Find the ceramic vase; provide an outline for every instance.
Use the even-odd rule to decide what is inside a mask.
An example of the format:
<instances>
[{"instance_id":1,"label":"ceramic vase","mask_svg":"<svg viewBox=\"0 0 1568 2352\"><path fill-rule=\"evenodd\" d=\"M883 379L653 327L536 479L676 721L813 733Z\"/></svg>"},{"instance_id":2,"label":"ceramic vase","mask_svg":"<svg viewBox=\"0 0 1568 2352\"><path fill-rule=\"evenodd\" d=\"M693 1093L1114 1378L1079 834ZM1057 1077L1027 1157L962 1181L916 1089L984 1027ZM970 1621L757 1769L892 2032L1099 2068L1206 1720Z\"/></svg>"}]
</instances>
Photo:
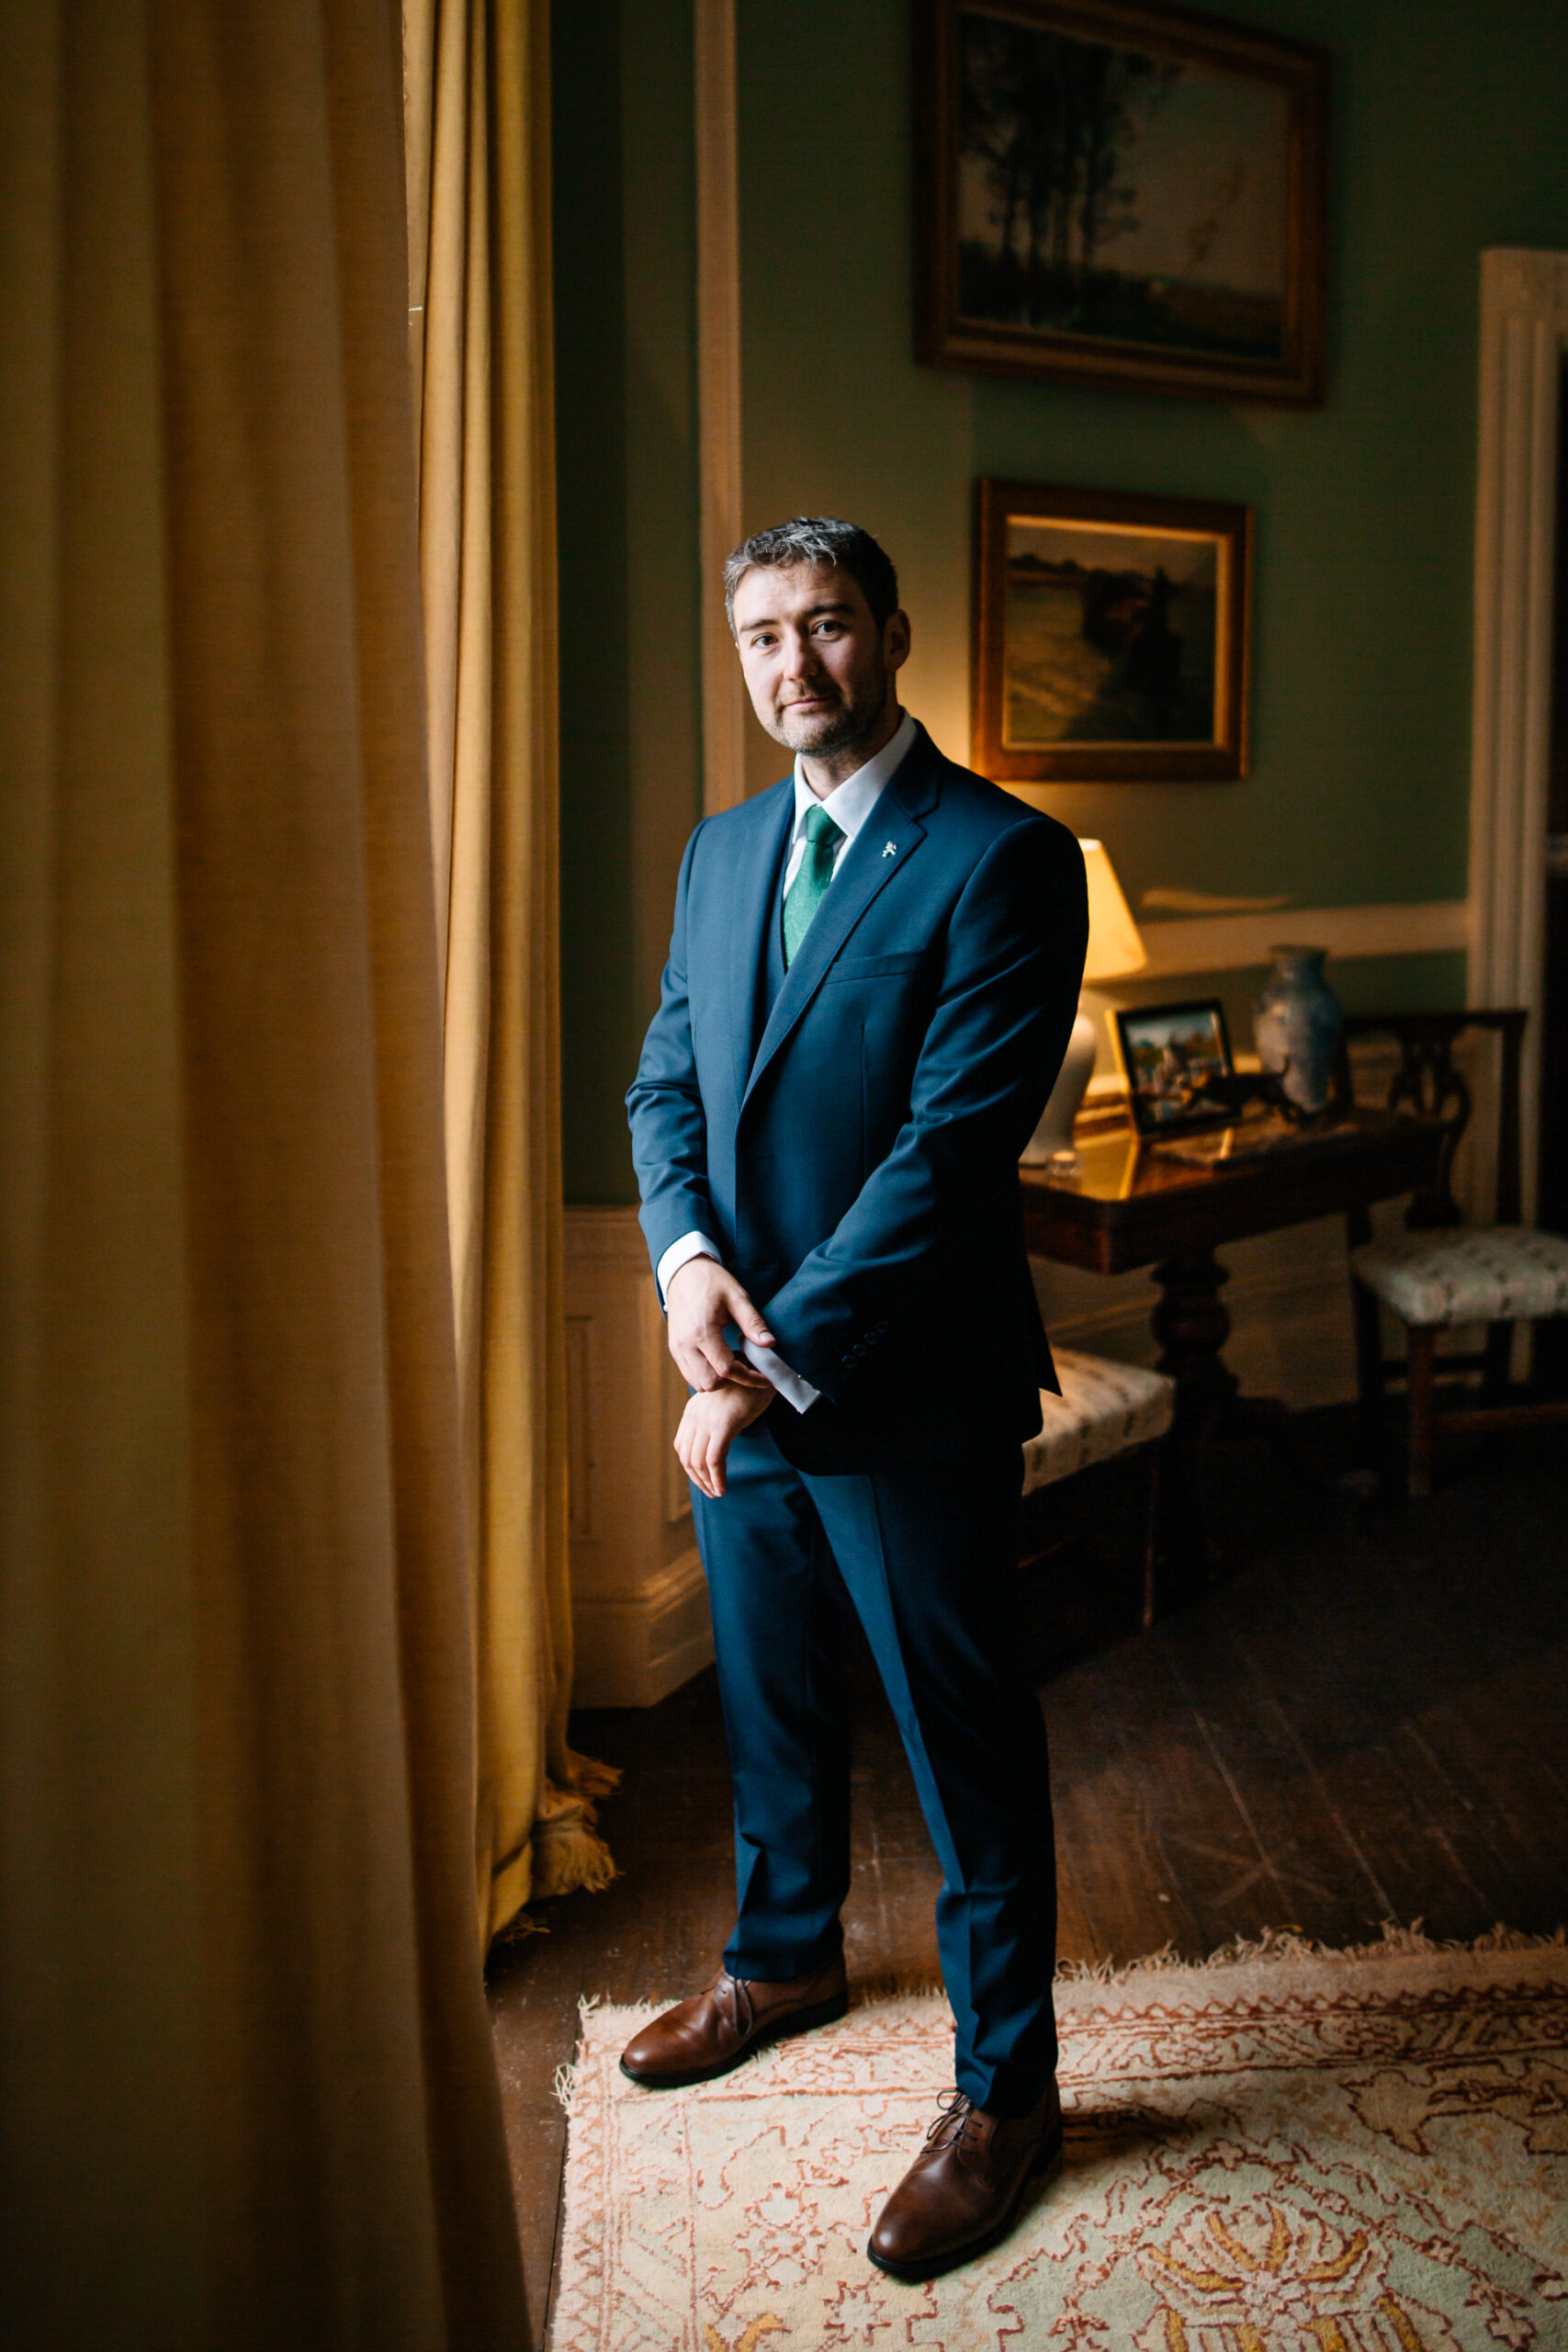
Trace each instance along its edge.
<instances>
[{"instance_id":1,"label":"ceramic vase","mask_svg":"<svg viewBox=\"0 0 1568 2352\"><path fill-rule=\"evenodd\" d=\"M1315 1112L1325 1109L1330 1097L1340 1028L1340 1006L1322 973L1327 950L1300 946L1280 946L1271 949L1271 970L1254 1008L1255 1042L1264 1070L1280 1075L1286 1095L1303 1111Z\"/></svg>"}]
</instances>

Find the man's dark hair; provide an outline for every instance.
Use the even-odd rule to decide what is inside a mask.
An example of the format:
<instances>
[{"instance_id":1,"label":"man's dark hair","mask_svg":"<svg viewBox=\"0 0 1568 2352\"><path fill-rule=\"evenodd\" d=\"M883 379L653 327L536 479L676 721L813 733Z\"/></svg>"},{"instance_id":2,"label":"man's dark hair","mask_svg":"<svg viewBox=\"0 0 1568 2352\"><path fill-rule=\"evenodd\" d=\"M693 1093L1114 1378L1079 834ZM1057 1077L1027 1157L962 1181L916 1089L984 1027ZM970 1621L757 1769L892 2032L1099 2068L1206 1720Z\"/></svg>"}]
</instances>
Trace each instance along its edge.
<instances>
[{"instance_id":1,"label":"man's dark hair","mask_svg":"<svg viewBox=\"0 0 1568 2352\"><path fill-rule=\"evenodd\" d=\"M879 631L898 606L897 581L894 564L875 538L863 528L835 517L797 517L750 537L726 560L724 581L727 615L734 634L733 602L739 584L753 568L793 569L801 566L840 567L859 584Z\"/></svg>"}]
</instances>

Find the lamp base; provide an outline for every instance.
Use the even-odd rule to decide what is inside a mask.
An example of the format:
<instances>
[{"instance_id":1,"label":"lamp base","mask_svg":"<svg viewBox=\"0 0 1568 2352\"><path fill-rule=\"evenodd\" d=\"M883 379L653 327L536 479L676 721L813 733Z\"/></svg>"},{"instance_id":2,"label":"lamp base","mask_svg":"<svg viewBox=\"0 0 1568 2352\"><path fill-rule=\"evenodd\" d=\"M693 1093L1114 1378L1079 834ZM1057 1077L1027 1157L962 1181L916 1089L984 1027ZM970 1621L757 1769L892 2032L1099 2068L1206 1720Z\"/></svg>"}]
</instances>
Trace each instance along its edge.
<instances>
[{"instance_id":1,"label":"lamp base","mask_svg":"<svg viewBox=\"0 0 1568 2352\"><path fill-rule=\"evenodd\" d=\"M1056 1153L1074 1151L1073 1127L1095 1067L1098 1035L1096 1023L1079 1005L1059 1074L1038 1125L1021 1156L1021 1165L1037 1166L1047 1164Z\"/></svg>"}]
</instances>

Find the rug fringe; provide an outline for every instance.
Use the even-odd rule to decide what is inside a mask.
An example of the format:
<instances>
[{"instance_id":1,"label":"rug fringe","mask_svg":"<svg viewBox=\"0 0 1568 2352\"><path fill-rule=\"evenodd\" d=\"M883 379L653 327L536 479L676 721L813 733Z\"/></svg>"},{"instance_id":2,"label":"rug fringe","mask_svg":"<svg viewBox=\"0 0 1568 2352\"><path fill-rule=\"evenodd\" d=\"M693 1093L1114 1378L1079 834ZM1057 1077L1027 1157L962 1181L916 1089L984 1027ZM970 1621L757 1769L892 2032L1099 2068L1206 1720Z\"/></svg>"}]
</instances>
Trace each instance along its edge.
<instances>
[{"instance_id":1,"label":"rug fringe","mask_svg":"<svg viewBox=\"0 0 1568 2352\"><path fill-rule=\"evenodd\" d=\"M924 1974L914 1975L888 1970L872 1976L857 1979L852 1984L850 1996L852 2008L901 1998L946 1998L946 1987L940 1977Z\"/></svg>"},{"instance_id":2,"label":"rug fringe","mask_svg":"<svg viewBox=\"0 0 1568 2352\"><path fill-rule=\"evenodd\" d=\"M1311 1939L1292 1926L1264 1929L1258 1938L1235 1937L1201 1959L1184 1957L1168 1943L1157 1951L1127 1962L1071 1961L1058 1963L1055 1981L1066 1984L1090 1983L1115 1987L1137 1973L1166 1972L1199 1973L1261 1962L1314 1960L1349 1963L1443 1953L1484 1954L1568 1946L1568 1928L1561 1925L1548 1935L1516 1930L1502 1923L1472 1939L1429 1938L1419 1917L1408 1928L1390 1919L1382 1923L1379 1941L1335 1947Z\"/></svg>"}]
</instances>

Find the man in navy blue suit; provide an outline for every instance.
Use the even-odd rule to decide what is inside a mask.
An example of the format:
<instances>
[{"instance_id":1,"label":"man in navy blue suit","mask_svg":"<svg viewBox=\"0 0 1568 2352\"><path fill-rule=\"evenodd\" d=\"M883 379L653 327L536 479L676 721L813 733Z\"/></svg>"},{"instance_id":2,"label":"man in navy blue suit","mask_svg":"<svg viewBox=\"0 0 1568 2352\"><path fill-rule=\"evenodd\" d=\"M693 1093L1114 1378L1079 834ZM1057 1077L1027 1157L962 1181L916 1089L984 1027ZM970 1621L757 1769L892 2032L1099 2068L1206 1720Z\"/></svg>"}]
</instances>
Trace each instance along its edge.
<instances>
[{"instance_id":1,"label":"man in navy blue suit","mask_svg":"<svg viewBox=\"0 0 1568 2352\"><path fill-rule=\"evenodd\" d=\"M738 1922L714 1981L636 2036L621 2062L634 2080L661 2087L721 2075L763 2042L841 2016L848 2002L839 1913L849 1885L849 1749L835 1612L845 1591L863 1623L899 1726L943 1872L937 1937L956 2026L956 2090L872 2232L870 2258L897 2277L928 2278L981 2251L1010 2226L1028 2180L1061 2146L1054 2017L1055 1866L1044 1727L1009 1641L1022 1441L1041 1427L1038 1390L1056 1385L1025 1259L1016 1165L1055 1077L1076 1012L1089 924L1082 856L1066 830L944 757L897 700L911 636L890 560L868 533L836 520L800 518L746 541L726 567L730 622L758 719L795 758L791 777L697 826L683 857L661 1001L627 1098L647 1238L668 1317L670 1350L693 1390L675 1442L693 1488L735 1790Z\"/></svg>"}]
</instances>

